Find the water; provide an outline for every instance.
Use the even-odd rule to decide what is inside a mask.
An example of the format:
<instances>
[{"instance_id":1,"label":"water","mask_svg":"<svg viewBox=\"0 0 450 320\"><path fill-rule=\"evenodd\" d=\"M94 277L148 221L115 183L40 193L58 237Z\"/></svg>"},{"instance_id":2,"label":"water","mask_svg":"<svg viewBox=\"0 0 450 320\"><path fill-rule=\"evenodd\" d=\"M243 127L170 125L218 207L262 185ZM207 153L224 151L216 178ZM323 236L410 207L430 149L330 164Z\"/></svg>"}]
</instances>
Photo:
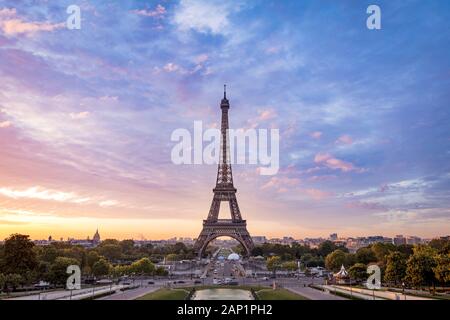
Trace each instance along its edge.
<instances>
[{"instance_id":1,"label":"water","mask_svg":"<svg viewBox=\"0 0 450 320\"><path fill-rule=\"evenodd\" d=\"M246 290L238 289L224 289L221 288L217 289L204 289L196 291L191 300L253 300L253 297L250 291Z\"/></svg>"}]
</instances>

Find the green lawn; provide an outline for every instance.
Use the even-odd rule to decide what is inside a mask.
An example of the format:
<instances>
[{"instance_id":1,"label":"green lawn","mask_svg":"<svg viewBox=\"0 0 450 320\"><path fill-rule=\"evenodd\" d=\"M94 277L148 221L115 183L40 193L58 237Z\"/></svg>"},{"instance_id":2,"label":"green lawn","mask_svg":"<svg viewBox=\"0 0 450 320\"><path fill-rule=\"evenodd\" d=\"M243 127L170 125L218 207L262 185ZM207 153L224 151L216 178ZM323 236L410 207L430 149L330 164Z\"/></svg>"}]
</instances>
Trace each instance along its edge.
<instances>
[{"instance_id":1,"label":"green lawn","mask_svg":"<svg viewBox=\"0 0 450 320\"><path fill-rule=\"evenodd\" d=\"M170 289L162 288L150 293L145 295L137 299L138 300L184 300L187 296L189 292L183 289Z\"/></svg>"},{"instance_id":2,"label":"green lawn","mask_svg":"<svg viewBox=\"0 0 450 320\"><path fill-rule=\"evenodd\" d=\"M308 299L302 296L282 288L279 288L274 290L272 289L263 289L256 292L260 300L308 300Z\"/></svg>"}]
</instances>

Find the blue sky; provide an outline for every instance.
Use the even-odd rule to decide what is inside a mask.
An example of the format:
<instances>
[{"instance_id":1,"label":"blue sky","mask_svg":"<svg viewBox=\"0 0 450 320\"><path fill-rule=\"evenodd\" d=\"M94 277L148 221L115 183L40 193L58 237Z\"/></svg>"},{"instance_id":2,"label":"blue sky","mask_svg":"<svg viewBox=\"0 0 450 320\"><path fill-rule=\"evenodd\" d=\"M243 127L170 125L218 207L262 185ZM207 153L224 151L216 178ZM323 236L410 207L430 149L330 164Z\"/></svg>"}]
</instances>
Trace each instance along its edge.
<instances>
[{"instance_id":1,"label":"blue sky","mask_svg":"<svg viewBox=\"0 0 450 320\"><path fill-rule=\"evenodd\" d=\"M240 208L252 234L308 236L379 234L392 235L400 233L428 237L450 233L450 89L450 4L443 1L161 1L0 1L0 140L4 151L0 159L0 234L6 235L15 229L39 238L62 224L61 234L86 234L99 225L109 236L158 238L171 235L196 236L209 209L215 177L216 166L174 166L170 160L171 132L178 128L191 128L198 119L210 126L218 125L222 84L227 83L231 105L230 122L233 128L280 128L280 170L276 176L259 176L255 166L235 165L234 172ZM65 29L66 9L71 3L81 6L81 30ZM366 29L367 8L372 3L381 7L382 30Z\"/></svg>"}]
</instances>

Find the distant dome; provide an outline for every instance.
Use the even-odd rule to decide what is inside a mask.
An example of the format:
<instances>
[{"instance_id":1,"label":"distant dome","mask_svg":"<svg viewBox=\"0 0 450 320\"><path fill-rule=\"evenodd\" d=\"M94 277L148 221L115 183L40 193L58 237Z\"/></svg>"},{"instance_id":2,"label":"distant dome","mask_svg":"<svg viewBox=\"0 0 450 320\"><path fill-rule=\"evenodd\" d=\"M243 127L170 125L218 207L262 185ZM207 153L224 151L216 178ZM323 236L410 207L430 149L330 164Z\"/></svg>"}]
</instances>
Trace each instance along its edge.
<instances>
[{"instance_id":1,"label":"distant dome","mask_svg":"<svg viewBox=\"0 0 450 320\"><path fill-rule=\"evenodd\" d=\"M235 253L231 253L228 257L227 259L230 260L238 260L240 259L239 255Z\"/></svg>"}]
</instances>

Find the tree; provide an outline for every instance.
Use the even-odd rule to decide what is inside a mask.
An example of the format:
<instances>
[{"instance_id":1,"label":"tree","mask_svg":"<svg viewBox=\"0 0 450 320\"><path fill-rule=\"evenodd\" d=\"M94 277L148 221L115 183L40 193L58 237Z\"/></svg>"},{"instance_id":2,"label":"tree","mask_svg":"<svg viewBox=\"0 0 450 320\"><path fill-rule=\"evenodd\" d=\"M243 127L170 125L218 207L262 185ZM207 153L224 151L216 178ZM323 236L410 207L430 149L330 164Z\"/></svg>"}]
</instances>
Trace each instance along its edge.
<instances>
[{"instance_id":1,"label":"tree","mask_svg":"<svg viewBox=\"0 0 450 320\"><path fill-rule=\"evenodd\" d=\"M109 274L111 270L111 266L110 263L103 258L102 258L93 264L92 271L92 273L97 277L99 277L104 276Z\"/></svg>"},{"instance_id":2,"label":"tree","mask_svg":"<svg viewBox=\"0 0 450 320\"><path fill-rule=\"evenodd\" d=\"M252 249L251 254L253 256L262 256L264 254L263 250L260 246L256 246Z\"/></svg>"},{"instance_id":3,"label":"tree","mask_svg":"<svg viewBox=\"0 0 450 320\"><path fill-rule=\"evenodd\" d=\"M334 251L338 249L339 249L344 252L348 252L348 249L344 247L340 246L338 246L334 243L332 241L326 240L319 245L318 250L318 255L325 257Z\"/></svg>"},{"instance_id":4,"label":"tree","mask_svg":"<svg viewBox=\"0 0 450 320\"><path fill-rule=\"evenodd\" d=\"M367 279L368 278L367 269L366 265L362 263L356 263L348 270L349 276L353 279L357 280L358 281L363 281Z\"/></svg>"},{"instance_id":5,"label":"tree","mask_svg":"<svg viewBox=\"0 0 450 320\"><path fill-rule=\"evenodd\" d=\"M130 268L131 272L142 275L151 275L155 271L155 267L153 263L147 258L143 258L131 264Z\"/></svg>"},{"instance_id":6,"label":"tree","mask_svg":"<svg viewBox=\"0 0 450 320\"><path fill-rule=\"evenodd\" d=\"M413 255L410 256L407 262L406 276L405 279L413 285L416 286L426 285L430 285L435 281L433 269L436 265L435 257L436 253L435 249L424 245L416 245L413 250Z\"/></svg>"},{"instance_id":7,"label":"tree","mask_svg":"<svg viewBox=\"0 0 450 320\"><path fill-rule=\"evenodd\" d=\"M5 275L1 273L0 274L0 292L5 288L6 284L6 275Z\"/></svg>"},{"instance_id":8,"label":"tree","mask_svg":"<svg viewBox=\"0 0 450 320\"><path fill-rule=\"evenodd\" d=\"M172 254L168 254L166 257L166 261L175 261L179 260L178 254L174 253L170 253Z\"/></svg>"},{"instance_id":9,"label":"tree","mask_svg":"<svg viewBox=\"0 0 450 320\"><path fill-rule=\"evenodd\" d=\"M434 239L430 241L428 245L433 248L436 249L439 254L449 254L450 252L450 242L449 240L441 239Z\"/></svg>"},{"instance_id":10,"label":"tree","mask_svg":"<svg viewBox=\"0 0 450 320\"><path fill-rule=\"evenodd\" d=\"M36 268L38 264L35 251L33 250L34 244L30 239L28 235L14 234L9 237L10 238L5 239L4 246L3 263L1 267L3 273L8 274L18 274L22 276L26 276L27 272L32 271Z\"/></svg>"},{"instance_id":11,"label":"tree","mask_svg":"<svg viewBox=\"0 0 450 320\"><path fill-rule=\"evenodd\" d=\"M54 262L50 267L50 268L49 272L47 276L47 280L56 285L62 285L66 283L67 279L69 276L69 274L67 274L67 267L71 265L78 265L78 260L77 260L73 258L61 257L57 257Z\"/></svg>"},{"instance_id":12,"label":"tree","mask_svg":"<svg viewBox=\"0 0 450 320\"><path fill-rule=\"evenodd\" d=\"M86 262L88 266L92 269L95 263L100 260L101 256L96 252L98 251L91 250L93 251L89 251L86 256Z\"/></svg>"},{"instance_id":13,"label":"tree","mask_svg":"<svg viewBox=\"0 0 450 320\"><path fill-rule=\"evenodd\" d=\"M296 261L287 261L283 263L282 264L282 268L289 271L294 271L298 269L298 265Z\"/></svg>"},{"instance_id":14,"label":"tree","mask_svg":"<svg viewBox=\"0 0 450 320\"><path fill-rule=\"evenodd\" d=\"M337 271L341 268L341 266L346 264L347 260L346 257L346 253L339 249L337 249L331 253L326 256L325 261L325 265L328 270Z\"/></svg>"},{"instance_id":15,"label":"tree","mask_svg":"<svg viewBox=\"0 0 450 320\"><path fill-rule=\"evenodd\" d=\"M391 252L387 257L386 269L384 275L384 280L387 282L392 282L395 284L400 283L404 278L406 274L406 256L399 252Z\"/></svg>"},{"instance_id":16,"label":"tree","mask_svg":"<svg viewBox=\"0 0 450 320\"><path fill-rule=\"evenodd\" d=\"M116 265L118 266L114 266L111 271L114 277L119 277L124 275L131 274L131 270L130 266L126 265Z\"/></svg>"},{"instance_id":17,"label":"tree","mask_svg":"<svg viewBox=\"0 0 450 320\"><path fill-rule=\"evenodd\" d=\"M281 258L278 256L271 256L273 257L269 257L266 261L266 265L268 270L273 271L274 271L280 267L281 263Z\"/></svg>"},{"instance_id":18,"label":"tree","mask_svg":"<svg viewBox=\"0 0 450 320\"><path fill-rule=\"evenodd\" d=\"M172 253L182 254L183 253L187 252L188 250L185 244L181 242L178 242L173 245Z\"/></svg>"},{"instance_id":19,"label":"tree","mask_svg":"<svg viewBox=\"0 0 450 320\"><path fill-rule=\"evenodd\" d=\"M364 264L368 264L372 262L377 262L377 258L375 254L372 249L373 248L368 247L365 247L358 249L356 253L356 261L359 263Z\"/></svg>"},{"instance_id":20,"label":"tree","mask_svg":"<svg viewBox=\"0 0 450 320\"><path fill-rule=\"evenodd\" d=\"M120 259L122 255L122 249L120 245L118 244L110 244L111 240L105 244L102 243L102 245L98 247L98 251L101 255L105 256L108 260L113 261Z\"/></svg>"},{"instance_id":21,"label":"tree","mask_svg":"<svg viewBox=\"0 0 450 320\"><path fill-rule=\"evenodd\" d=\"M134 241L132 240L124 240L120 242L121 249L123 254L129 255L133 255L135 250L134 249Z\"/></svg>"},{"instance_id":22,"label":"tree","mask_svg":"<svg viewBox=\"0 0 450 320\"><path fill-rule=\"evenodd\" d=\"M18 286L24 284L24 278L19 274L15 273L11 273L4 276L4 286L5 288L12 287L12 290L15 291Z\"/></svg>"},{"instance_id":23,"label":"tree","mask_svg":"<svg viewBox=\"0 0 450 320\"><path fill-rule=\"evenodd\" d=\"M314 255L310 253L305 253L307 254L302 255L300 259L301 264L305 267L307 268L310 267L315 267L319 266L323 267L325 266L323 257Z\"/></svg>"},{"instance_id":24,"label":"tree","mask_svg":"<svg viewBox=\"0 0 450 320\"><path fill-rule=\"evenodd\" d=\"M167 276L168 274L168 272L164 267L160 266L158 267L157 267L155 271L155 275L160 276Z\"/></svg>"},{"instance_id":25,"label":"tree","mask_svg":"<svg viewBox=\"0 0 450 320\"><path fill-rule=\"evenodd\" d=\"M436 256L436 266L432 268L436 279L442 284L445 284L450 283L450 253L446 253L448 254L443 254Z\"/></svg>"},{"instance_id":26,"label":"tree","mask_svg":"<svg viewBox=\"0 0 450 320\"><path fill-rule=\"evenodd\" d=\"M374 262L376 261L377 262L383 266L386 264L386 259L390 252L395 251L396 247L391 243L384 243L378 242L376 243L371 245L371 249L374 254L376 259Z\"/></svg>"},{"instance_id":27,"label":"tree","mask_svg":"<svg viewBox=\"0 0 450 320\"><path fill-rule=\"evenodd\" d=\"M34 248L37 255L38 260L50 263L53 263L55 259L59 256L59 252L58 251L53 245L48 245L50 246L35 246Z\"/></svg>"}]
</instances>

